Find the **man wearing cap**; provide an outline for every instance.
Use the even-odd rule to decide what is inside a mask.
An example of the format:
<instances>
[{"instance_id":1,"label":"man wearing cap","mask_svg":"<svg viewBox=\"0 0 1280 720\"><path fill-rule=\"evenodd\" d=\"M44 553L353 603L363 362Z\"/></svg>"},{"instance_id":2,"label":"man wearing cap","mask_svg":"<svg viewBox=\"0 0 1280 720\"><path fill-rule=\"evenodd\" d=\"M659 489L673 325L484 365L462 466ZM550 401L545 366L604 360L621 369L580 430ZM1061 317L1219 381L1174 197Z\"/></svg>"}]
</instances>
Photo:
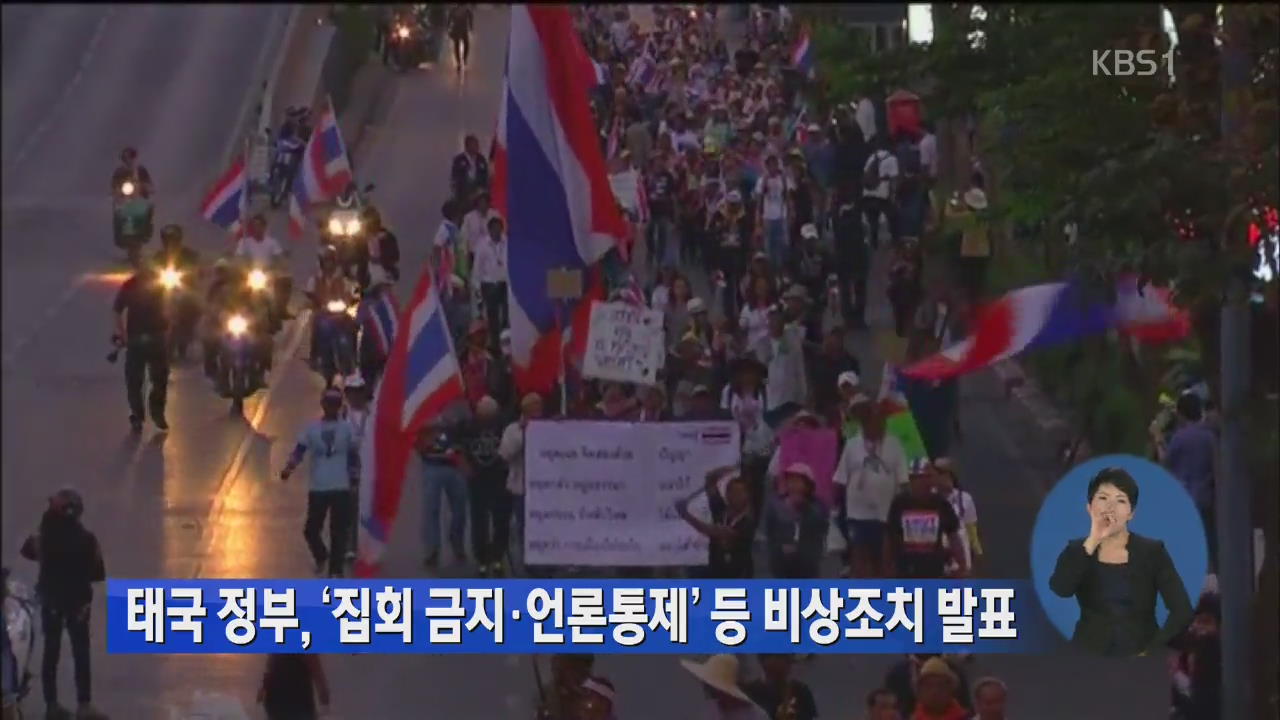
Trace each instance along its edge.
<instances>
[{"instance_id":1,"label":"man wearing cap","mask_svg":"<svg viewBox=\"0 0 1280 720\"><path fill-rule=\"evenodd\" d=\"M321 400L323 417L309 424L300 435L295 447L279 477L286 482L309 452L311 458L307 510L303 533L315 563L315 574L322 575L327 567L329 577L342 577L352 512L351 489L357 485L360 469L359 443L349 422L339 416L344 401L342 392L335 387L324 391ZM329 522L329 547L325 547L320 534L327 515Z\"/></svg>"},{"instance_id":2,"label":"man wearing cap","mask_svg":"<svg viewBox=\"0 0 1280 720\"><path fill-rule=\"evenodd\" d=\"M908 482L908 462L901 444L895 437L887 433L883 412L864 397L862 401L853 403L861 431L846 443L833 477L838 493L843 489L843 506L849 549L849 566L856 577L879 577L890 571L881 564L884 554L886 520L892 502L899 489Z\"/></svg>"},{"instance_id":3,"label":"man wearing cap","mask_svg":"<svg viewBox=\"0 0 1280 720\"><path fill-rule=\"evenodd\" d=\"M960 679L941 656L927 659L920 668L916 686L916 707L910 719L915 720L967 720L969 713L956 697Z\"/></svg>"},{"instance_id":4,"label":"man wearing cap","mask_svg":"<svg viewBox=\"0 0 1280 720\"><path fill-rule=\"evenodd\" d=\"M816 495L816 487L813 471L807 464L798 462L790 464L783 473L781 493L766 491L770 495L765 507L764 521L770 556L771 573L774 577L790 579L813 579L821 576L820 566L828 524L828 514Z\"/></svg>"},{"instance_id":5,"label":"man wearing cap","mask_svg":"<svg viewBox=\"0 0 1280 720\"><path fill-rule=\"evenodd\" d=\"M729 413L718 406L715 396L711 389L704 383L694 386L689 396L687 409L684 415L678 419L694 421L704 421L727 420L731 419Z\"/></svg>"},{"instance_id":6,"label":"man wearing cap","mask_svg":"<svg viewBox=\"0 0 1280 720\"><path fill-rule=\"evenodd\" d=\"M968 561L965 555L962 528L954 510L948 501L936 493L935 471L927 459L919 458L911 464L909 488L893 499L888 512L884 559L885 567L890 569L894 577L918 579L944 579L949 557L958 568L954 576L963 577L968 574Z\"/></svg>"},{"instance_id":7,"label":"man wearing cap","mask_svg":"<svg viewBox=\"0 0 1280 720\"><path fill-rule=\"evenodd\" d=\"M708 706L704 716L716 720L769 720L770 715L756 704L742 688L739 681L740 667L738 657L730 654L711 655L704 663L697 663L690 660L681 660L681 665L701 683Z\"/></svg>"}]
</instances>

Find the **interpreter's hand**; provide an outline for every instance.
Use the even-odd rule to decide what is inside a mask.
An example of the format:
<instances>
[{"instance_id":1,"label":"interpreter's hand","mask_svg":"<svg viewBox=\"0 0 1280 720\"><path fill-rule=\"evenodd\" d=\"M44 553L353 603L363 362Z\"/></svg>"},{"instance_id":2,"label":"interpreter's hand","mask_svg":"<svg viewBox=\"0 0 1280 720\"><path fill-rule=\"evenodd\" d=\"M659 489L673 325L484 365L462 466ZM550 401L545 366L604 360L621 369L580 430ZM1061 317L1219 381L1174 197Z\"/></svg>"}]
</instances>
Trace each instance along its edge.
<instances>
[{"instance_id":1,"label":"interpreter's hand","mask_svg":"<svg viewBox=\"0 0 1280 720\"><path fill-rule=\"evenodd\" d=\"M1087 553L1092 554L1099 543L1121 531L1124 526L1115 520L1113 513L1104 509L1096 509L1091 507L1089 511L1091 520L1089 535L1086 539L1084 545Z\"/></svg>"}]
</instances>

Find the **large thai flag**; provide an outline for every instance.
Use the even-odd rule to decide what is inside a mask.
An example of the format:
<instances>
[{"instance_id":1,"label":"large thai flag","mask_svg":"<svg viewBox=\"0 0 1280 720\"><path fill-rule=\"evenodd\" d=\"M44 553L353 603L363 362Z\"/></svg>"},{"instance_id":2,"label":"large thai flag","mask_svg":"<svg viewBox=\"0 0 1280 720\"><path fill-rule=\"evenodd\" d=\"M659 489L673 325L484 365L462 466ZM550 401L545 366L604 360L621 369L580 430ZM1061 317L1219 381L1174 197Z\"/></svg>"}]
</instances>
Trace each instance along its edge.
<instances>
[{"instance_id":1,"label":"large thai flag","mask_svg":"<svg viewBox=\"0 0 1280 720\"><path fill-rule=\"evenodd\" d=\"M342 193L352 181L353 175L346 148L340 132L332 102L326 99L325 107L321 114L316 128L311 135L305 148L299 169L294 178L289 213L289 233L295 237L301 236L306 223L305 211L313 204L330 200Z\"/></svg>"},{"instance_id":2,"label":"large thai flag","mask_svg":"<svg viewBox=\"0 0 1280 720\"><path fill-rule=\"evenodd\" d=\"M591 73L566 6L516 5L512 7L504 93L500 106L491 195L495 209L506 219L509 244L509 302L511 339L516 381L522 391L550 391L557 380L563 343L568 363L573 363L585 348L590 300L604 298L603 275L596 264L609 250L624 240L628 230L609 185L596 129L587 100ZM565 332L560 332L560 304L548 298L548 271L559 268L584 270L584 297L564 307Z\"/></svg>"},{"instance_id":3,"label":"large thai flag","mask_svg":"<svg viewBox=\"0 0 1280 720\"><path fill-rule=\"evenodd\" d=\"M400 310L398 300L390 287L384 287L371 298L367 296L361 303L359 312L363 337L373 341L382 357L387 357L392 349Z\"/></svg>"},{"instance_id":4,"label":"large thai flag","mask_svg":"<svg viewBox=\"0 0 1280 720\"><path fill-rule=\"evenodd\" d=\"M973 333L964 340L903 370L907 376L939 380L975 371L1025 351L1067 343L1094 334L1116 330L1148 343L1181 339L1190 331L1189 315L1174 304L1168 289L1148 286L1139 291L1137 278L1129 276L1118 280L1114 304L1088 299L1080 285L1069 282L1053 283L1022 288L1009 293L981 309L975 320Z\"/></svg>"},{"instance_id":5,"label":"large thai flag","mask_svg":"<svg viewBox=\"0 0 1280 720\"><path fill-rule=\"evenodd\" d=\"M800 35L791 53L791 63L793 67L802 73L807 76L811 74L813 69L813 52L809 34L807 30L802 30Z\"/></svg>"},{"instance_id":6,"label":"large thai flag","mask_svg":"<svg viewBox=\"0 0 1280 720\"><path fill-rule=\"evenodd\" d=\"M464 396L462 380L443 309L433 284L430 268L424 268L411 302L400 315L396 326L404 331L395 333L384 373L377 387L361 446L359 554L355 569L358 576L367 578L377 571L399 509L405 475L416 437L423 426Z\"/></svg>"},{"instance_id":7,"label":"large thai flag","mask_svg":"<svg viewBox=\"0 0 1280 720\"><path fill-rule=\"evenodd\" d=\"M215 183L203 201L201 207L201 214L205 219L234 234L238 232L241 220L245 213L247 201L248 174L245 158L240 154L233 164Z\"/></svg>"}]
</instances>

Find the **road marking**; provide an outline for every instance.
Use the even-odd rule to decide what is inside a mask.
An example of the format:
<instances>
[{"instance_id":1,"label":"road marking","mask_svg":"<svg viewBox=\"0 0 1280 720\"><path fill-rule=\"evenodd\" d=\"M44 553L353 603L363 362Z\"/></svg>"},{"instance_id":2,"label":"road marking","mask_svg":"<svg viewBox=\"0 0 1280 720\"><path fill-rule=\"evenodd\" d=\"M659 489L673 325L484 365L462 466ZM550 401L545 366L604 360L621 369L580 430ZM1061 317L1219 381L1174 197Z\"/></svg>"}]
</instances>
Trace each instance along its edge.
<instances>
[{"instance_id":1,"label":"road marking","mask_svg":"<svg viewBox=\"0 0 1280 720\"><path fill-rule=\"evenodd\" d=\"M36 338L45 327L51 323L53 319L75 296L91 277L86 274L75 279L54 302L48 306L34 327L18 339L3 356L1 365L5 371L12 369L17 356L30 342Z\"/></svg>"},{"instance_id":2,"label":"road marking","mask_svg":"<svg viewBox=\"0 0 1280 720\"><path fill-rule=\"evenodd\" d=\"M97 24L93 34L73 76L43 120L24 142L15 155L6 171L11 172L19 168L26 157L41 139L60 112L81 80L94 55L105 32L106 24L115 12L115 8L109 8Z\"/></svg>"},{"instance_id":3,"label":"road marking","mask_svg":"<svg viewBox=\"0 0 1280 720\"><path fill-rule=\"evenodd\" d=\"M226 509L227 499L241 474L253 439L277 391L283 384L283 371L273 376L267 391L255 408L252 418L249 422L250 430L245 433L227 469L222 475L213 493L214 499L208 515L199 525L201 529L201 542L196 554L196 564L191 577L196 580L203 572L205 559L214 546L214 539ZM285 364L299 351L308 323L311 310L304 310L296 319L292 334L286 344L287 348L283 356L277 359L276 369L284 370Z\"/></svg>"}]
</instances>

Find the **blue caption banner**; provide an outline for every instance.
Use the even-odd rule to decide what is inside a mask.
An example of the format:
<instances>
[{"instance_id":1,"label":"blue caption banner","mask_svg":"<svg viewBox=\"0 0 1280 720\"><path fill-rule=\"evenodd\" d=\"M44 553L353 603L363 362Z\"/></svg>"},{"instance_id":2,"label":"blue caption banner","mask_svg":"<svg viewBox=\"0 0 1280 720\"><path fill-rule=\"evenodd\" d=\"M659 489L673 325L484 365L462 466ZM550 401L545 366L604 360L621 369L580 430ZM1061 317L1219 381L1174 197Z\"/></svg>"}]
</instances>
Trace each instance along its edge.
<instances>
[{"instance_id":1,"label":"blue caption banner","mask_svg":"<svg viewBox=\"0 0 1280 720\"><path fill-rule=\"evenodd\" d=\"M720 653L892 653L923 652L1030 653L1044 648L1034 593L1027 581L753 581L429 580L112 580L108 581L107 649L112 653L452 653L466 654L578 652L656 654Z\"/></svg>"}]
</instances>

